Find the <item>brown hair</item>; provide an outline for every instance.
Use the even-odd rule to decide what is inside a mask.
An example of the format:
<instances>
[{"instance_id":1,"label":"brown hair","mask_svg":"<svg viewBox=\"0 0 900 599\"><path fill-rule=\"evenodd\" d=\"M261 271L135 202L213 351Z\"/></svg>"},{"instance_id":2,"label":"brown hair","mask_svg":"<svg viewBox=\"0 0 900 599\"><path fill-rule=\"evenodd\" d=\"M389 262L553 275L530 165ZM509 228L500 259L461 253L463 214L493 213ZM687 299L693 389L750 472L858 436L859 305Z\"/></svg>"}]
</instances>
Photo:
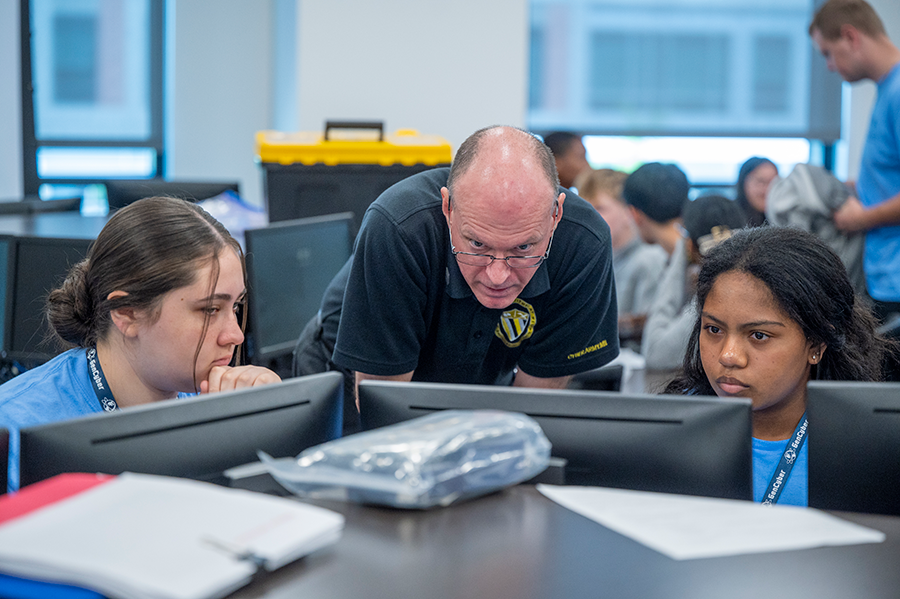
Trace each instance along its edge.
<instances>
[{"instance_id":1,"label":"brown hair","mask_svg":"<svg viewBox=\"0 0 900 599\"><path fill-rule=\"evenodd\" d=\"M107 335L112 325L111 310L130 308L145 311L156 319L162 298L167 292L195 283L198 269L208 260L212 263L211 289L215 289L219 273L219 256L227 247L239 254L246 283L246 269L241 246L221 224L196 204L175 198L153 197L140 200L117 211L109 220L89 250L87 258L73 267L60 287L49 293L46 311L51 328L64 343L71 346L86 347L95 345ZM195 366L208 326L208 315L195 354ZM108 299L113 291L124 291L126 295Z\"/></svg>"},{"instance_id":2,"label":"brown hair","mask_svg":"<svg viewBox=\"0 0 900 599\"><path fill-rule=\"evenodd\" d=\"M810 36L817 29L825 40L837 40L841 35L841 26L850 25L869 37L880 37L886 35L886 31L880 18L874 9L864 0L829 0L818 9L809 27Z\"/></svg>"},{"instance_id":3,"label":"brown hair","mask_svg":"<svg viewBox=\"0 0 900 599\"><path fill-rule=\"evenodd\" d=\"M624 172L611 169L592 169L580 173L576 178L573 185L581 197L585 199L593 205L595 199L600 193L604 193L615 198L624 204L622 193L625 181L628 175Z\"/></svg>"}]
</instances>

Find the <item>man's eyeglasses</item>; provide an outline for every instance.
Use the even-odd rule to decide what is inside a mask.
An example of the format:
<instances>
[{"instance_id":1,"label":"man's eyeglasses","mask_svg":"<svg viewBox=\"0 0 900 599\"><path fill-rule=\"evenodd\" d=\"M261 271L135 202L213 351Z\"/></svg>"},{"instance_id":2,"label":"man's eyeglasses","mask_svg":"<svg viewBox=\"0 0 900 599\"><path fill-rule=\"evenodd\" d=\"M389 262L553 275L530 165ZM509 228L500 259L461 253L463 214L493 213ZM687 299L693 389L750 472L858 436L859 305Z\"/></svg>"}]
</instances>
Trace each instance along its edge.
<instances>
[{"instance_id":1,"label":"man's eyeglasses","mask_svg":"<svg viewBox=\"0 0 900 599\"><path fill-rule=\"evenodd\" d=\"M485 267L491 264L495 260L502 260L506 262L509 267L518 269L525 268L535 268L548 258L552 244L553 233L552 231L546 251L543 255L533 256L508 256L504 258L499 258L492 255L457 251L453 245L451 232L451 253L456 257L457 261L463 264L481 267Z\"/></svg>"}]
</instances>

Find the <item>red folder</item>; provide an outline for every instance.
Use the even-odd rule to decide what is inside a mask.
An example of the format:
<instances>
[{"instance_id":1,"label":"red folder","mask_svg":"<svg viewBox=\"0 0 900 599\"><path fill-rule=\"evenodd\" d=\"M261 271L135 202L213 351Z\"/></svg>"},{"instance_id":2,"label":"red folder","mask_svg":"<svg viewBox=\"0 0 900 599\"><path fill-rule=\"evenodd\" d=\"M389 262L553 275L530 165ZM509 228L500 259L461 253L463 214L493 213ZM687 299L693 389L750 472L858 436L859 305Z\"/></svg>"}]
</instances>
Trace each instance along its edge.
<instances>
[{"instance_id":1,"label":"red folder","mask_svg":"<svg viewBox=\"0 0 900 599\"><path fill-rule=\"evenodd\" d=\"M100 474L72 473L61 475L24 487L18 492L0 496L0 525L9 520L19 517L48 505L75 495L113 479L112 476Z\"/></svg>"}]
</instances>

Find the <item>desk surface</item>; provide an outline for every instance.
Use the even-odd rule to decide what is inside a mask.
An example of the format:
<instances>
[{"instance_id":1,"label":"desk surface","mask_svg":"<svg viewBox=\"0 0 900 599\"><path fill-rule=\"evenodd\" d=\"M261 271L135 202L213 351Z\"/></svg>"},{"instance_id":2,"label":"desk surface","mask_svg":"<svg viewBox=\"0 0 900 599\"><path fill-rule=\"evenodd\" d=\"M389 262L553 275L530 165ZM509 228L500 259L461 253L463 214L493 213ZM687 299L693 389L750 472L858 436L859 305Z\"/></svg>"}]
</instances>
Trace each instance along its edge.
<instances>
[{"instance_id":1,"label":"desk surface","mask_svg":"<svg viewBox=\"0 0 900 599\"><path fill-rule=\"evenodd\" d=\"M347 516L345 532L337 544L272 573L267 573L231 597L238 599L303 597L307 599L343 598L440 599L480 598L505 599L606 597L651 599L656 597L693 599L750 598L896 598L900 592L900 517L841 514L844 518L887 533L884 543L685 561L675 561L560 506L539 494L533 486L521 485L500 493L447 508L428 511L403 511L334 502L315 502Z\"/></svg>"}]
</instances>

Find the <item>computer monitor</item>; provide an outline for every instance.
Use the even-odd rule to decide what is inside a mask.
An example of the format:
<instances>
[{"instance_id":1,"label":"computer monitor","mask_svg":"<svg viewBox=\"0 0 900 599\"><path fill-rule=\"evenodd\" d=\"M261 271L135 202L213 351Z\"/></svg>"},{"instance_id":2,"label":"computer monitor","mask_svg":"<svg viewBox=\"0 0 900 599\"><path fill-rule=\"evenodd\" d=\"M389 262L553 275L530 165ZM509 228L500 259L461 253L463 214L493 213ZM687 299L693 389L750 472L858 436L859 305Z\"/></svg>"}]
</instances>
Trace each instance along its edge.
<instances>
[{"instance_id":1,"label":"computer monitor","mask_svg":"<svg viewBox=\"0 0 900 599\"><path fill-rule=\"evenodd\" d=\"M161 179L141 179L137 180L106 180L106 189L108 202L110 209L121 208L145 197L158 196L174 197L194 202L205 200L218 195L226 191L232 191L239 195L239 184L235 182L206 182L184 181L169 181Z\"/></svg>"},{"instance_id":2,"label":"computer monitor","mask_svg":"<svg viewBox=\"0 0 900 599\"><path fill-rule=\"evenodd\" d=\"M6 280L9 287L6 294L5 313L4 356L8 359L38 363L51 359L62 350L53 340L45 315L46 295L62 283L71 268L86 256L93 239L67 239L51 237L17 237L0 240L0 264L6 264ZM3 253L8 257L4 261Z\"/></svg>"},{"instance_id":3,"label":"computer monitor","mask_svg":"<svg viewBox=\"0 0 900 599\"><path fill-rule=\"evenodd\" d=\"M491 408L524 413L537 420L552 445L551 454L567 460L565 483L752 500L750 400L694 396L631 395L612 392L534 389L507 387L365 380L358 386L362 428L367 430L403 421L439 410Z\"/></svg>"},{"instance_id":4,"label":"computer monitor","mask_svg":"<svg viewBox=\"0 0 900 599\"><path fill-rule=\"evenodd\" d=\"M247 256L249 320L248 325L248 353L252 363L269 366L268 361L291 353L304 326L318 312L325 289L350 256L352 245L351 230L352 212L273 223L264 228L245 230Z\"/></svg>"},{"instance_id":5,"label":"computer monitor","mask_svg":"<svg viewBox=\"0 0 900 599\"><path fill-rule=\"evenodd\" d=\"M7 493L8 481L8 466L9 444L9 434L8 430L4 428L0 428L0 495Z\"/></svg>"},{"instance_id":6,"label":"computer monitor","mask_svg":"<svg viewBox=\"0 0 900 599\"><path fill-rule=\"evenodd\" d=\"M10 200L0 200L0 215L23 215L40 214L49 212L72 211L79 210L82 199L81 197L75 197L62 199L42 200L36 196L26 196L25 198Z\"/></svg>"},{"instance_id":7,"label":"computer monitor","mask_svg":"<svg viewBox=\"0 0 900 599\"><path fill-rule=\"evenodd\" d=\"M900 383L810 381L808 385L807 410L810 433L808 439L808 506L824 509L900 515L900 410Z\"/></svg>"},{"instance_id":8,"label":"computer monitor","mask_svg":"<svg viewBox=\"0 0 900 599\"><path fill-rule=\"evenodd\" d=\"M13 294L15 287L13 276L15 272L15 238L11 236L0 235L0 356L5 358L10 348L10 341L13 318Z\"/></svg>"},{"instance_id":9,"label":"computer monitor","mask_svg":"<svg viewBox=\"0 0 900 599\"><path fill-rule=\"evenodd\" d=\"M328 372L240 390L139 406L107 414L96 414L81 418L22 429L20 433L20 485L24 486L64 472L98 472L117 474L126 471L215 480L227 469L257 460L257 450L262 450L274 457L294 456L309 447L340 437L343 403L343 377L337 372Z\"/></svg>"}]
</instances>

